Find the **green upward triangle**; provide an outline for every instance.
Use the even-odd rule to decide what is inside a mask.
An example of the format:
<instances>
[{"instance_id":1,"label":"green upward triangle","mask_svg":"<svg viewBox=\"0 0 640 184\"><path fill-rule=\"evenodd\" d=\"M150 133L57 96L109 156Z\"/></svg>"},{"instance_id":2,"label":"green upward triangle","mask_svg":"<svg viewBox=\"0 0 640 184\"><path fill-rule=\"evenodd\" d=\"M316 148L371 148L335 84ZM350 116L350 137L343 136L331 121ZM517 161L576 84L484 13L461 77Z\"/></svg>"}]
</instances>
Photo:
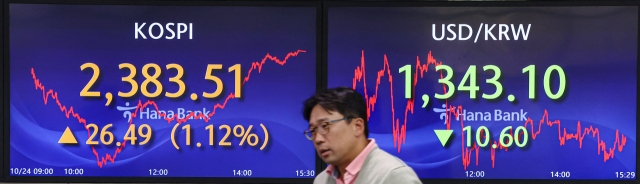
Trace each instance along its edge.
<instances>
[{"instance_id":1,"label":"green upward triangle","mask_svg":"<svg viewBox=\"0 0 640 184\"><path fill-rule=\"evenodd\" d=\"M453 132L453 130L434 130L434 131L436 134L443 147L444 147L446 143L447 143Z\"/></svg>"}]
</instances>

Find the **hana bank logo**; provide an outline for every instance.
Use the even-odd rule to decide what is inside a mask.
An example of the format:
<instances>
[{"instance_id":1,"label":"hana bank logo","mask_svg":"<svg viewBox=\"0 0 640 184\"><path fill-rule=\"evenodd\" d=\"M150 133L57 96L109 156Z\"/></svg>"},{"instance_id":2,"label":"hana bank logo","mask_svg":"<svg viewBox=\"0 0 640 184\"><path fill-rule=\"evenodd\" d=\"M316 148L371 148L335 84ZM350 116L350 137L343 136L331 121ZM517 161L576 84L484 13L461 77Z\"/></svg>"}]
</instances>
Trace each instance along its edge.
<instances>
[{"instance_id":1,"label":"hana bank logo","mask_svg":"<svg viewBox=\"0 0 640 184\"><path fill-rule=\"evenodd\" d=\"M523 121L521 122L527 121L528 116L528 112L521 109L516 111L512 111L497 109L493 109L493 111L469 111L466 109L457 109L458 112L453 114L452 116L455 116L455 120L457 121L461 120L474 122L477 121L507 121L505 122ZM445 104L442 104L442 108L433 108L433 112L440 113L440 119L445 120L444 125L448 120L446 119L447 114L452 111L456 111L456 108L447 108Z\"/></svg>"},{"instance_id":2,"label":"hana bank logo","mask_svg":"<svg viewBox=\"0 0 640 184\"><path fill-rule=\"evenodd\" d=\"M445 125L447 121L446 120L446 114L451 111L449 108L446 108L446 104L442 104L441 108L433 108L433 111L437 113L440 113L440 120L445 120L444 123ZM458 118L455 119L458 120Z\"/></svg>"},{"instance_id":3,"label":"hana bank logo","mask_svg":"<svg viewBox=\"0 0 640 184\"><path fill-rule=\"evenodd\" d=\"M124 106L117 106L116 109L123 112L123 117L127 119L130 123L133 117L132 111L135 111L135 113L139 113L137 117L141 119L161 120L172 119L176 117L179 119L184 119L188 117L190 119L203 119L208 120L212 114L211 111L206 108L199 109L195 110L187 110L184 108L178 108L174 110L159 110L146 107L137 108L139 106L130 106L130 102L126 102Z\"/></svg>"},{"instance_id":4,"label":"hana bank logo","mask_svg":"<svg viewBox=\"0 0 640 184\"><path fill-rule=\"evenodd\" d=\"M133 110L137 108L138 107L129 107L130 103L128 102L126 102L124 107L122 106L116 106L117 110L121 111L125 111L123 113L124 118L126 118L129 120L126 122L131 122L132 116L131 110Z\"/></svg>"}]
</instances>

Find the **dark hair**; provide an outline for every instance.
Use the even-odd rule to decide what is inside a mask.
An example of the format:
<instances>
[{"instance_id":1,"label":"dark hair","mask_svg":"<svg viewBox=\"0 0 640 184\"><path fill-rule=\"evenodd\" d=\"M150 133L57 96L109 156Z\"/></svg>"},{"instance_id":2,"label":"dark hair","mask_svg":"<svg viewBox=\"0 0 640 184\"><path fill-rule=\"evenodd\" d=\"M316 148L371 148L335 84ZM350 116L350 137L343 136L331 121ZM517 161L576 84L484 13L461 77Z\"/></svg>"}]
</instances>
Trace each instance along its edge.
<instances>
[{"instance_id":1,"label":"dark hair","mask_svg":"<svg viewBox=\"0 0 640 184\"><path fill-rule=\"evenodd\" d=\"M310 119L311 112L313 108L317 105L319 105L323 108L328 111L336 111L348 118L352 119L355 118L362 118L364 121L364 133L367 138L369 133L367 119L367 108L365 100L363 96L359 93L351 88L345 87L336 87L338 88L333 88L322 91L307 99L304 103L303 115L305 120L308 122Z\"/></svg>"}]
</instances>

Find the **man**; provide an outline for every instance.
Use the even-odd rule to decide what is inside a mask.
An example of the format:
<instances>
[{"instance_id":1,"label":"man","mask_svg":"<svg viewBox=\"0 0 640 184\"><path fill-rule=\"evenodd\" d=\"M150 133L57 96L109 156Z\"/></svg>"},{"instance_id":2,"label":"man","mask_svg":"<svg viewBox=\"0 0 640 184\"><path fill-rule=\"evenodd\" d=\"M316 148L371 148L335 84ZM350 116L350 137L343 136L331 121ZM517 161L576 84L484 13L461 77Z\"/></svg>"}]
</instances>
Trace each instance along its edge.
<instances>
[{"instance_id":1,"label":"man","mask_svg":"<svg viewBox=\"0 0 640 184\"><path fill-rule=\"evenodd\" d=\"M324 162L330 164L327 169L317 175L314 183L344 184L361 183L387 183L396 184L421 183L415 172L400 159L378 148L374 139L368 138L367 111L366 102L362 95L352 89L344 87L340 87L327 90L312 96L304 102L303 116L309 123L309 129L304 132L307 138L313 142L317 152Z\"/></svg>"}]
</instances>

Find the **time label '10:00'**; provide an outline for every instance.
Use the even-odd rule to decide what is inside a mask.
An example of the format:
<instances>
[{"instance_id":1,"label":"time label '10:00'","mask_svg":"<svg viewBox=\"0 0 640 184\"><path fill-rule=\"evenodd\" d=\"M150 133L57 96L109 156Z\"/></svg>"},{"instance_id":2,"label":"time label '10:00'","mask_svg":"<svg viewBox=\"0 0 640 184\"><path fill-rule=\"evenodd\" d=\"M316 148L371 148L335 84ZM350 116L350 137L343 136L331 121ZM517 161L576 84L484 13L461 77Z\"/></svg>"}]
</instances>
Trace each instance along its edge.
<instances>
[{"instance_id":1,"label":"time label '10:00'","mask_svg":"<svg viewBox=\"0 0 640 184\"><path fill-rule=\"evenodd\" d=\"M84 174L84 170L81 168L65 168L64 170L66 175L82 175Z\"/></svg>"}]
</instances>

